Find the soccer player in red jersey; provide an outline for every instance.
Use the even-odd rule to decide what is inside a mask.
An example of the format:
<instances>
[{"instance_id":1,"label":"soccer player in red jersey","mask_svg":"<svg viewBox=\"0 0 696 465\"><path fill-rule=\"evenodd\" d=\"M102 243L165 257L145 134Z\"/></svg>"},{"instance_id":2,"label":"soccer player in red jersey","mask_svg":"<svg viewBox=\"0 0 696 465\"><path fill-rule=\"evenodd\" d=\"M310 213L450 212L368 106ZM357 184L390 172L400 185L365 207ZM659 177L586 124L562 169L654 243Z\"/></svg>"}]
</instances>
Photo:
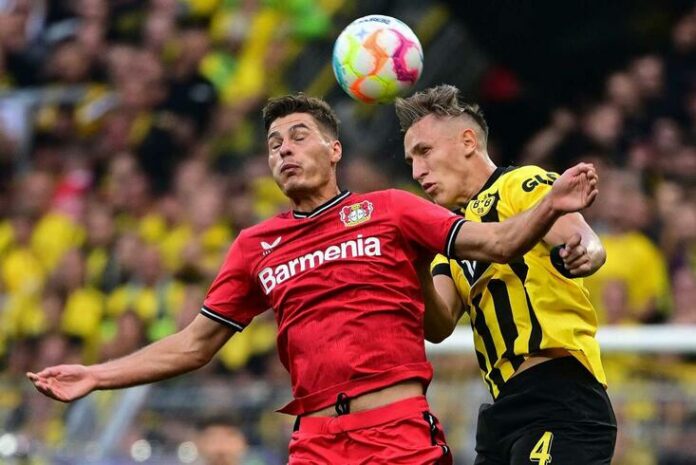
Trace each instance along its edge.
<instances>
[{"instance_id":1,"label":"soccer player in red jersey","mask_svg":"<svg viewBox=\"0 0 696 465\"><path fill-rule=\"evenodd\" d=\"M591 165L580 164L564 173L537 207L504 222L486 224L467 222L447 210L411 194L396 190L359 194L339 190L335 169L342 156L337 117L325 101L299 94L270 100L263 111L271 172L294 208L241 232L232 245L220 271L210 287L200 314L184 329L123 358L94 365L61 365L26 374L40 392L63 402L77 399L96 389L113 389L158 381L199 368L208 362L230 337L267 309L274 310L278 326L277 345L280 359L291 375L294 400L279 411L298 417L290 445L290 464L355 464L362 463L419 464L451 464L452 458L436 419L430 412L424 394L433 372L424 354L424 304L416 266L439 252L449 256L504 262L530 249L562 214L587 207L597 195L595 171Z\"/></svg>"}]
</instances>

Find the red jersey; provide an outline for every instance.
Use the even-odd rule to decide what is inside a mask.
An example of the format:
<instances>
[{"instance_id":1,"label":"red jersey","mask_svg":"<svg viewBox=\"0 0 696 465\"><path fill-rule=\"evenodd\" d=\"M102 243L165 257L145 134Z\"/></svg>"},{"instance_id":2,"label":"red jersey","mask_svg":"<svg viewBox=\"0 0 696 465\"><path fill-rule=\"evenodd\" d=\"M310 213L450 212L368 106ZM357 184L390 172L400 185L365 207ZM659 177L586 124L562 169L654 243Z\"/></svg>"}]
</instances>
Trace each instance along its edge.
<instances>
[{"instance_id":1,"label":"red jersey","mask_svg":"<svg viewBox=\"0 0 696 465\"><path fill-rule=\"evenodd\" d=\"M233 244L218 275L210 287L201 312L207 317L241 331L257 315L270 308L274 310L278 327L277 345L280 360L291 375L294 400L283 408L282 412L297 415L321 409L334 403L340 392L352 397L409 379L419 379L426 387L432 378L432 370L424 351L424 303L414 263L423 254L443 253L451 257L455 237L464 220L446 209L404 191L387 190L365 194L342 193L310 213L286 212L242 231Z\"/></svg>"}]
</instances>

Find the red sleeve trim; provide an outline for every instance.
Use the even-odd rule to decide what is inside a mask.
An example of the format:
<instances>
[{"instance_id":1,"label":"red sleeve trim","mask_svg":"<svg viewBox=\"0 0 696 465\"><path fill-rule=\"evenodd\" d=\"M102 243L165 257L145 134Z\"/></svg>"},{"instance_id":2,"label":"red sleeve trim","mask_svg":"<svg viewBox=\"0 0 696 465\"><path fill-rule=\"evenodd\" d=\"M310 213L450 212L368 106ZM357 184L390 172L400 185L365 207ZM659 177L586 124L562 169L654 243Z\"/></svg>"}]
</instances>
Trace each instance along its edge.
<instances>
[{"instance_id":1,"label":"red sleeve trim","mask_svg":"<svg viewBox=\"0 0 696 465\"><path fill-rule=\"evenodd\" d=\"M445 249L445 255L449 258L456 258L455 252L455 248L456 238L459 231L462 226L467 220L463 219L460 219L452 225L448 234Z\"/></svg>"},{"instance_id":2,"label":"red sleeve trim","mask_svg":"<svg viewBox=\"0 0 696 465\"><path fill-rule=\"evenodd\" d=\"M204 306L201 309L201 314L209 318L214 321L241 332L246 326L222 316L218 313L208 307Z\"/></svg>"}]
</instances>

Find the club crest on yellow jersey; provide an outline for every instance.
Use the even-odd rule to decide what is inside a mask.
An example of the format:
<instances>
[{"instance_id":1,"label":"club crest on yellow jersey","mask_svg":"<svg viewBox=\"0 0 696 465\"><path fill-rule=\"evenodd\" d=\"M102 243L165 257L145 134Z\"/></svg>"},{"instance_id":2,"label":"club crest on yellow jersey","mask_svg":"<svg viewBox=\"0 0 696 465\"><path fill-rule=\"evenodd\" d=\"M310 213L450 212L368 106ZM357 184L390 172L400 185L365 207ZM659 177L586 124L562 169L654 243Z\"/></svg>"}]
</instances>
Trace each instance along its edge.
<instances>
[{"instance_id":1,"label":"club crest on yellow jersey","mask_svg":"<svg viewBox=\"0 0 696 465\"><path fill-rule=\"evenodd\" d=\"M490 211L496 203L497 197L495 194L489 194L489 195L481 199L472 200L469 205L469 207L472 213L480 217L484 216L490 212Z\"/></svg>"},{"instance_id":2,"label":"club crest on yellow jersey","mask_svg":"<svg viewBox=\"0 0 696 465\"><path fill-rule=\"evenodd\" d=\"M371 202L366 200L362 202L348 206L343 207L340 211L340 219L346 227L351 227L360 224L369 220L374 209L374 208Z\"/></svg>"}]
</instances>

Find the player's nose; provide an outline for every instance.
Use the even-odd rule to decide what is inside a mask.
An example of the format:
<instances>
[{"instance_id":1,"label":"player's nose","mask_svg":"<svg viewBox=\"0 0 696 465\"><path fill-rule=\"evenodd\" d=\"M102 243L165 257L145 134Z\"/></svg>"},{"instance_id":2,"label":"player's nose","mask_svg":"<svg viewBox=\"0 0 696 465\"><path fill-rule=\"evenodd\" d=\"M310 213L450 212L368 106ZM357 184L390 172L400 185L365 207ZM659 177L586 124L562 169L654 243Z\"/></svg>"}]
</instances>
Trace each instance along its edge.
<instances>
[{"instance_id":1,"label":"player's nose","mask_svg":"<svg viewBox=\"0 0 696 465\"><path fill-rule=\"evenodd\" d=\"M281 145L278 152L282 159L288 156L293 154L292 143L288 140L284 140L281 144Z\"/></svg>"},{"instance_id":2,"label":"player's nose","mask_svg":"<svg viewBox=\"0 0 696 465\"><path fill-rule=\"evenodd\" d=\"M422 163L414 159L412 165L412 178L416 181L420 182L423 177L427 174L426 166Z\"/></svg>"}]
</instances>

